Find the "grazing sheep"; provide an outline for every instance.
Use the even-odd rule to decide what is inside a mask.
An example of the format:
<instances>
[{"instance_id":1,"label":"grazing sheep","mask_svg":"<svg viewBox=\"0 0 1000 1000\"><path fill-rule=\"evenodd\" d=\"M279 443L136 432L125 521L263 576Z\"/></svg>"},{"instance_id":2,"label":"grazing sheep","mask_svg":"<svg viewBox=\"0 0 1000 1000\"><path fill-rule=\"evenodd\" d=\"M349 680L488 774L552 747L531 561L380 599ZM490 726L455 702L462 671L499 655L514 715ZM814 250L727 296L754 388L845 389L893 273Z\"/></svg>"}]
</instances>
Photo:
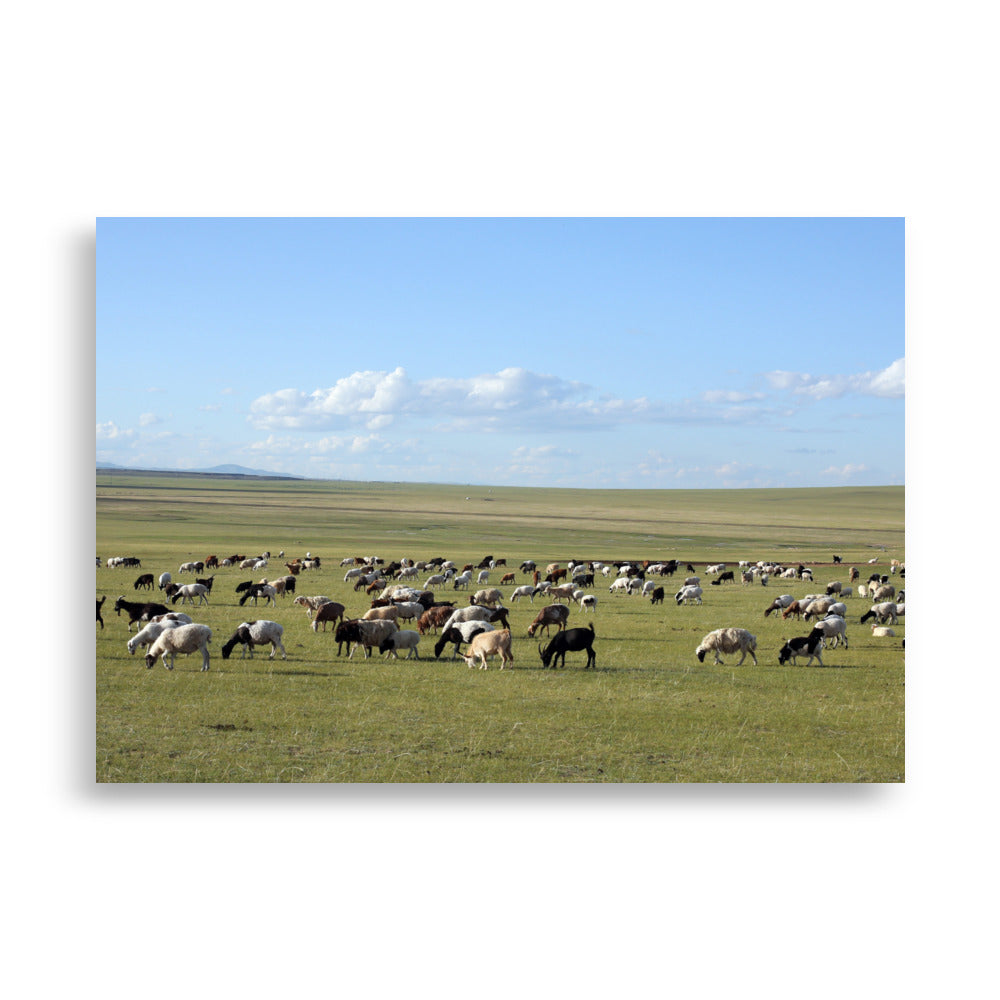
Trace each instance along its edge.
<instances>
[{"instance_id":1,"label":"grazing sheep","mask_svg":"<svg viewBox=\"0 0 1000 1000\"><path fill-rule=\"evenodd\" d=\"M395 622L383 620L365 621L358 619L342 621L335 634L335 638L338 644L338 656L345 642L349 648L348 659L352 658L357 647L362 646L365 659L370 657L370 650L374 647L380 647L382 642L391 634L398 630Z\"/></svg>"},{"instance_id":2,"label":"grazing sheep","mask_svg":"<svg viewBox=\"0 0 1000 1000\"><path fill-rule=\"evenodd\" d=\"M808 636L793 638L785 641L779 652L779 665L783 665L790 660L797 665L797 658L804 655L808 655L806 666L810 665L814 657L822 667L823 665L820 653L823 647L823 639L822 632L817 629L813 629Z\"/></svg>"},{"instance_id":3,"label":"grazing sheep","mask_svg":"<svg viewBox=\"0 0 1000 1000\"><path fill-rule=\"evenodd\" d=\"M705 655L708 651L713 651L715 664L721 664L720 653L727 654L734 654L738 652L742 654L737 666L743 663L748 652L752 656L754 664L757 665L756 650L756 636L752 635L747 629L728 627L715 630L707 634L695 650L698 660L703 663Z\"/></svg>"},{"instance_id":4,"label":"grazing sheep","mask_svg":"<svg viewBox=\"0 0 1000 1000\"><path fill-rule=\"evenodd\" d=\"M418 620L425 611L424 607L421 603L412 601L398 601L393 605L397 610L397 622L404 621Z\"/></svg>"},{"instance_id":5,"label":"grazing sheep","mask_svg":"<svg viewBox=\"0 0 1000 1000\"><path fill-rule=\"evenodd\" d=\"M768 617L772 611L782 611L790 606L795 600L793 596L788 594L784 594L774 599L771 604L764 612L764 616Z\"/></svg>"},{"instance_id":6,"label":"grazing sheep","mask_svg":"<svg viewBox=\"0 0 1000 1000\"><path fill-rule=\"evenodd\" d=\"M588 610L591 612L596 612L597 597L593 594L584 594L579 599L581 610Z\"/></svg>"},{"instance_id":7,"label":"grazing sheep","mask_svg":"<svg viewBox=\"0 0 1000 1000\"><path fill-rule=\"evenodd\" d=\"M372 621L376 620L387 621L397 623L399 615L398 607L393 604L388 606L371 608L361 616L361 620L366 621Z\"/></svg>"},{"instance_id":8,"label":"grazing sheep","mask_svg":"<svg viewBox=\"0 0 1000 1000\"><path fill-rule=\"evenodd\" d=\"M343 623L346 610L344 604L328 600L316 607L312 623L312 628L314 632L320 631L318 627L322 623L324 633L326 630L326 622Z\"/></svg>"},{"instance_id":9,"label":"grazing sheep","mask_svg":"<svg viewBox=\"0 0 1000 1000\"><path fill-rule=\"evenodd\" d=\"M422 635L430 631L436 631L446 623L454 612L453 606L445 605L438 605L427 609L420 617L417 622L418 630Z\"/></svg>"},{"instance_id":10,"label":"grazing sheep","mask_svg":"<svg viewBox=\"0 0 1000 1000\"><path fill-rule=\"evenodd\" d=\"M881 602L881 603L873 605L869 611L861 617L860 623L865 623L873 618L877 619L879 624L898 624L898 606L893 602Z\"/></svg>"},{"instance_id":11,"label":"grazing sheep","mask_svg":"<svg viewBox=\"0 0 1000 1000\"><path fill-rule=\"evenodd\" d=\"M237 644L241 645L241 659L248 655L253 660L253 646L258 645L270 644L272 648L268 659L273 659L280 648L282 659L288 659L282 642L283 632L283 626L277 622L266 620L256 620L241 623L231 637L222 647L222 657L227 660Z\"/></svg>"},{"instance_id":12,"label":"grazing sheep","mask_svg":"<svg viewBox=\"0 0 1000 1000\"><path fill-rule=\"evenodd\" d=\"M816 623L815 628L822 632L824 640L831 639L830 648L835 647L842 641L845 648L849 648L846 630L846 619L837 615L830 615Z\"/></svg>"},{"instance_id":13,"label":"grazing sheep","mask_svg":"<svg viewBox=\"0 0 1000 1000\"><path fill-rule=\"evenodd\" d=\"M176 653L187 655L199 650L202 655L202 671L209 670L210 662L208 644L211 640L212 632L208 626L201 624L187 624L162 632L154 641L147 651L145 658L146 667L151 668L158 657L162 657L162 661L167 670L173 670Z\"/></svg>"},{"instance_id":14,"label":"grazing sheep","mask_svg":"<svg viewBox=\"0 0 1000 1000\"><path fill-rule=\"evenodd\" d=\"M134 655L137 648L151 644L165 631L171 628L181 627L184 623L169 619L165 619L160 621L150 622L139 632L127 641L127 648L130 655Z\"/></svg>"},{"instance_id":15,"label":"grazing sheep","mask_svg":"<svg viewBox=\"0 0 1000 1000\"><path fill-rule=\"evenodd\" d=\"M693 602L700 604L702 603L702 596L703 592L701 586L684 586L678 593L674 595L677 605Z\"/></svg>"},{"instance_id":16,"label":"grazing sheep","mask_svg":"<svg viewBox=\"0 0 1000 1000\"><path fill-rule=\"evenodd\" d=\"M564 584L556 586L551 586L546 593L547 598L554 601L565 600L568 602L574 599L576 588L574 584Z\"/></svg>"},{"instance_id":17,"label":"grazing sheep","mask_svg":"<svg viewBox=\"0 0 1000 1000\"><path fill-rule=\"evenodd\" d=\"M470 604L478 606L496 607L502 603L503 596L500 590L496 588L488 588L476 591L470 598Z\"/></svg>"},{"instance_id":18,"label":"grazing sheep","mask_svg":"<svg viewBox=\"0 0 1000 1000\"><path fill-rule=\"evenodd\" d=\"M896 591L894 586L890 584L885 584L878 587L869 597L873 602L878 603L889 601L895 597Z\"/></svg>"},{"instance_id":19,"label":"grazing sheep","mask_svg":"<svg viewBox=\"0 0 1000 1000\"><path fill-rule=\"evenodd\" d=\"M518 598L527 597L533 604L533 597L536 589L531 585L524 585L518 587L513 590L510 596L511 603L515 602Z\"/></svg>"},{"instance_id":20,"label":"grazing sheep","mask_svg":"<svg viewBox=\"0 0 1000 1000\"><path fill-rule=\"evenodd\" d=\"M415 658L420 659L417 649L420 638L419 632L412 630L397 630L383 639L379 646L380 652L398 659L398 651L402 649L408 650L406 659Z\"/></svg>"},{"instance_id":21,"label":"grazing sheep","mask_svg":"<svg viewBox=\"0 0 1000 1000\"><path fill-rule=\"evenodd\" d=\"M832 599L826 598L814 599L803 605L802 601L799 602L802 609L802 616L803 620L808 620L812 617L818 617L825 616L831 607L835 603Z\"/></svg>"},{"instance_id":22,"label":"grazing sheep","mask_svg":"<svg viewBox=\"0 0 1000 1000\"><path fill-rule=\"evenodd\" d=\"M183 624L190 624L194 623L192 618L187 614L180 612L168 612L164 614L154 616L148 620L151 622L174 621Z\"/></svg>"}]
</instances>

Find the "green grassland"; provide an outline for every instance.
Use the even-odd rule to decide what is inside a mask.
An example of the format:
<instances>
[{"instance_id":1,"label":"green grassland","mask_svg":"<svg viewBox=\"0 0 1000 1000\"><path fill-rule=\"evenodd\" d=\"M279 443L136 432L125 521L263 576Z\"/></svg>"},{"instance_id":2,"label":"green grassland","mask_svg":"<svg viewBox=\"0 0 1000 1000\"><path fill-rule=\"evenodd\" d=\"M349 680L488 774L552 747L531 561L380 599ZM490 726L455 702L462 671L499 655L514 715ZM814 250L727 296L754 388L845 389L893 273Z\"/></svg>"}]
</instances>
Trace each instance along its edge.
<instances>
[{"instance_id":1,"label":"green grassland","mask_svg":"<svg viewBox=\"0 0 1000 1000\"><path fill-rule=\"evenodd\" d=\"M892 782L904 781L904 621L893 638L876 639L858 621L870 602L849 599L848 648L825 650L823 668L777 664L782 639L808 633L809 625L762 614L778 593L815 594L856 564L866 579L874 556L885 573L891 558L904 559L904 493L902 487L739 491L652 491L576 490L128 475L97 475L97 597L108 597L96 642L96 779L103 782ZM670 599L679 578L665 579L666 603L608 594L609 580L596 579L597 610L586 617L573 605L569 625L595 624L598 669L585 672L583 654L569 654L564 671L544 670L526 628L544 601L509 603L516 661L512 670L471 670L460 660L433 660L433 634L421 640L421 661L337 656L331 631L314 633L305 612L285 596L276 607L238 606L237 582L285 574L278 552L320 555L324 568L300 575L297 593L329 595L359 616L371 601L345 581L341 558L358 555L426 560L439 555L463 565L493 554L515 572L520 562L678 558L695 566L705 589L703 605L679 607ZM184 609L213 629L211 671L200 672L200 656L180 657L173 673L127 654L127 620L112 611L116 596L138 599L132 583L141 572L174 574L184 561L266 550L273 556L264 574L231 568L216 570L210 605ZM814 583L771 579L769 586L709 585L705 563L765 559L814 567ZM288 659L268 660L266 647L251 660L221 659L221 647L239 622L258 617L282 622ZM728 625L748 628L758 636L758 664L698 662L693 652L705 632ZM112 555L138 556L142 570L105 568ZM439 591L439 598L466 604L467 592Z\"/></svg>"}]
</instances>

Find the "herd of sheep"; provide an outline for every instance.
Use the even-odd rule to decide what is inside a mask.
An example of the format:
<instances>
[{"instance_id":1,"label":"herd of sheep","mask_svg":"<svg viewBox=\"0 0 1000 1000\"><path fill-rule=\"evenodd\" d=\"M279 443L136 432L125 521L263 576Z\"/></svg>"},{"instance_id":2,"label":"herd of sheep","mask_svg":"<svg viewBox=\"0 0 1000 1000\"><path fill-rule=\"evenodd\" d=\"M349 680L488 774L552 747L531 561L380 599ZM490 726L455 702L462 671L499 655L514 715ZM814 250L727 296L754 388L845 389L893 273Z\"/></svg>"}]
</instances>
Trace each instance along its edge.
<instances>
[{"instance_id":1,"label":"herd of sheep","mask_svg":"<svg viewBox=\"0 0 1000 1000\"><path fill-rule=\"evenodd\" d=\"M608 595L642 595L655 605L665 600L664 579L688 571L673 597L676 604L702 603L704 590L693 566L676 560L608 563L576 560L539 567L532 559L520 563L517 573L507 570L505 560L487 556L477 565L459 566L448 560L386 562L378 557L343 558L344 580L372 604L357 618L348 618L345 605L326 596L295 594L294 604L305 609L314 632L332 625L339 655L346 646L348 659L359 646L367 659L375 650L387 657L420 658L418 647L423 636L435 632L434 657L439 658L448 646L471 667L487 668L490 659L497 658L501 669L514 663L509 615L500 587L488 586L491 573L503 569L500 586L513 585L509 602L538 597L545 602L526 631L529 638L545 632L547 645L537 644L543 667L565 666L566 653L586 653L585 669L596 668L595 628L567 628L571 602L586 612L597 611L596 580L608 585ZM831 580L823 592L796 598L789 594L778 595L763 612L812 623L809 634L785 640L778 654L779 663L819 662L824 647L848 646L846 600L856 596L873 601L860 623L872 622L873 636L893 636L892 628L905 613L904 595L891 580L905 577L905 565L893 559L887 575L875 570L863 584L859 569L851 567L846 582ZM129 654L146 646L145 665L152 668L158 658L171 670L176 656L201 653L203 672L210 668L211 628L157 601L127 601L120 595L113 610L128 617ZM239 583L240 606L252 601L277 606L276 597L294 594L302 573L322 568L320 559L310 555L284 563L289 572L277 578ZM271 645L270 657L286 656L281 623L268 620L241 621L221 649L225 659L240 645L242 657L253 657L254 647ZM716 665L724 655L739 655L738 666L749 656L757 664L757 637L747 629L728 626L707 633L694 651L700 663L710 652ZM762 561L738 563L740 584L767 586L770 579L812 581L812 570ZM158 576L158 588L172 604L208 604L215 575L181 585L166 571ZM210 557L181 565L177 574L228 567L263 571L269 566L270 552L255 556ZM737 582L736 570L719 563L705 566L713 586ZM437 598L442 590L454 596L475 586L466 606ZM136 557L112 557L107 568L142 567ZM154 576L146 572L135 581L134 590L153 590ZM97 620L103 629L103 597L97 602Z\"/></svg>"}]
</instances>

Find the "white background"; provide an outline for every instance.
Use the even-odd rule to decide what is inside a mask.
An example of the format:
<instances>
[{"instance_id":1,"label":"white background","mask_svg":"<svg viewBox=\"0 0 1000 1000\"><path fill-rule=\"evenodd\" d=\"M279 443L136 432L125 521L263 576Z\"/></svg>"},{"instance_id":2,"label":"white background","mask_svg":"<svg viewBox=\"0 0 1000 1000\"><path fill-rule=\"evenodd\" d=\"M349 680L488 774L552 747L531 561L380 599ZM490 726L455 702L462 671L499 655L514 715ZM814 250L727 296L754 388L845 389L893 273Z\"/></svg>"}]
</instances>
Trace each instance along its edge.
<instances>
[{"instance_id":1,"label":"white background","mask_svg":"<svg viewBox=\"0 0 1000 1000\"><path fill-rule=\"evenodd\" d=\"M41 4L8 13L4 62L4 311L7 359L8 531L3 758L7 768L5 970L19 997L93 988L105 996L478 995L864 997L925 991L976 996L995 935L994 713L997 665L993 631L996 277L995 55L982 4L952 3L946 15L898 3L699 5L678 13L661 4L510 3L493 6L433 2L341 8L330 4ZM888 787L95 787L89 594L94 532L94 218L136 215L886 215L907 217L907 524L909 565L907 783ZM157 345L135 344L135 366L155 365ZM37 566L48 582L64 571L65 584L40 593L31 580Z\"/></svg>"}]
</instances>

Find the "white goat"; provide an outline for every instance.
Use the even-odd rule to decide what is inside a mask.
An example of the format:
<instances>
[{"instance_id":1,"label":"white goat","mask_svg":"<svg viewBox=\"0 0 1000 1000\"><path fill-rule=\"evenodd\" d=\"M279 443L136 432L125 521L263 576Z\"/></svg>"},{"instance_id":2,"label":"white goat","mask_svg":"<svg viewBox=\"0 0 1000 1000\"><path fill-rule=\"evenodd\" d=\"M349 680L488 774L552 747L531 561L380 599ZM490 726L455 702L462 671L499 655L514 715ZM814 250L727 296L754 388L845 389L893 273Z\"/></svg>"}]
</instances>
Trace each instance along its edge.
<instances>
[{"instance_id":1,"label":"white goat","mask_svg":"<svg viewBox=\"0 0 1000 1000\"><path fill-rule=\"evenodd\" d=\"M501 661L500 666L501 671L509 663L513 663L514 659L511 649L511 634L508 629L480 633L473 638L469 645L467 654L460 654L470 668L478 664L481 670L489 669L487 661L491 656L499 656Z\"/></svg>"},{"instance_id":2,"label":"white goat","mask_svg":"<svg viewBox=\"0 0 1000 1000\"><path fill-rule=\"evenodd\" d=\"M178 597L181 598L182 605L186 603L190 599L192 603L208 603L208 598L209 590L204 584L196 583L181 586L174 594L172 598L172 603L176 603Z\"/></svg>"}]
</instances>

